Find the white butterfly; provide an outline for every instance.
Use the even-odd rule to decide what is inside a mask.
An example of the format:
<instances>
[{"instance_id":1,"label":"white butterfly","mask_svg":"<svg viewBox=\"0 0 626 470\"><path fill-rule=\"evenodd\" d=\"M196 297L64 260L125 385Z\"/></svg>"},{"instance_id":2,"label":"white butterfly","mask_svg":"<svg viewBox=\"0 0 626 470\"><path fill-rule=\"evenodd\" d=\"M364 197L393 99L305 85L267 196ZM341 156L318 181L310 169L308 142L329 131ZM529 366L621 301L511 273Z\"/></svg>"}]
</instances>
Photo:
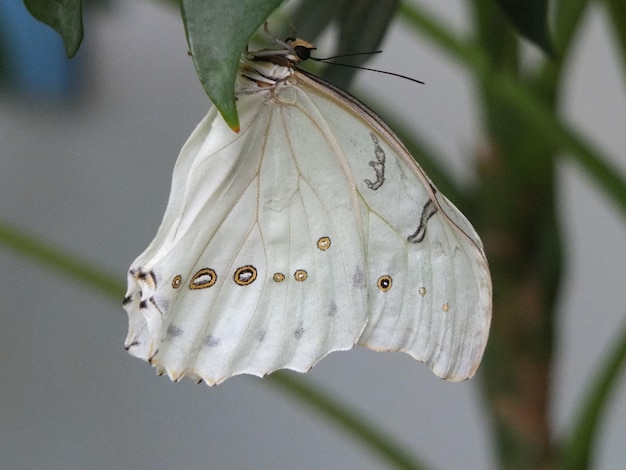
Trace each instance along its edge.
<instances>
[{"instance_id":1,"label":"white butterfly","mask_svg":"<svg viewBox=\"0 0 626 470\"><path fill-rule=\"evenodd\" d=\"M168 206L156 238L131 266L124 306L129 315L129 330L125 345L131 355L145 359L175 381L185 376L214 385L236 374L263 376L282 368L305 372L331 351L346 350L358 344L380 351L402 351L427 364L439 376L456 382L473 376L486 346L491 317L491 279L480 239L466 218L437 190L400 141L376 115L349 94L295 67L315 48L310 44L293 38L281 43L281 50L263 50L243 55L237 91L241 131L234 134L213 107L185 144L176 163Z\"/></svg>"}]
</instances>

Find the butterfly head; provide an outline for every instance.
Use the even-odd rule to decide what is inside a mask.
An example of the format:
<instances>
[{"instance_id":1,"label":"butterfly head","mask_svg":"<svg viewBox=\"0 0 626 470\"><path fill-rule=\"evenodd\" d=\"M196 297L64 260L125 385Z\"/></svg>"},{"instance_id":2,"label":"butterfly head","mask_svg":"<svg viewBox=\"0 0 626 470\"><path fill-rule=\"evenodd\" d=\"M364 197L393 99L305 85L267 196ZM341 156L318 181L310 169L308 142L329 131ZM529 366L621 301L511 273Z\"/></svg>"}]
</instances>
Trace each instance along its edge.
<instances>
[{"instance_id":1,"label":"butterfly head","mask_svg":"<svg viewBox=\"0 0 626 470\"><path fill-rule=\"evenodd\" d=\"M309 59L313 50L316 50L316 47L312 44L299 38L291 37L286 39L285 39L284 43L289 49L292 53L293 58L293 62L297 64L302 61Z\"/></svg>"}]
</instances>

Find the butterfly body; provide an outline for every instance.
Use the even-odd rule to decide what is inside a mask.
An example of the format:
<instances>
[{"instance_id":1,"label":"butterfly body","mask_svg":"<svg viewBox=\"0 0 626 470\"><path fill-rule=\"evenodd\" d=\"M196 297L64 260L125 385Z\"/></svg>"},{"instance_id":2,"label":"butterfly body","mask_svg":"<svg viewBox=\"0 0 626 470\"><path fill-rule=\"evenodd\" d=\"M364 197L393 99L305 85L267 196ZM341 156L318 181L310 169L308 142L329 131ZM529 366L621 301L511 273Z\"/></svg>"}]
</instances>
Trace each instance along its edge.
<instances>
[{"instance_id":1,"label":"butterfly body","mask_svg":"<svg viewBox=\"0 0 626 470\"><path fill-rule=\"evenodd\" d=\"M434 187L394 134L368 109L346 93L294 67L298 56L292 48L279 53L252 54L243 60L238 86L238 105L242 131L233 133L213 108L183 147L175 167L169 205L155 240L133 264L128 275L129 289L124 302L130 325L126 345L130 353L147 360L175 380L187 375L214 385L231 376L244 373L262 376L282 368L305 372L328 353L361 344L380 351L403 351L428 364L438 376L459 381L473 375L483 353L489 328L491 308L491 282L480 239L464 216Z\"/></svg>"}]
</instances>

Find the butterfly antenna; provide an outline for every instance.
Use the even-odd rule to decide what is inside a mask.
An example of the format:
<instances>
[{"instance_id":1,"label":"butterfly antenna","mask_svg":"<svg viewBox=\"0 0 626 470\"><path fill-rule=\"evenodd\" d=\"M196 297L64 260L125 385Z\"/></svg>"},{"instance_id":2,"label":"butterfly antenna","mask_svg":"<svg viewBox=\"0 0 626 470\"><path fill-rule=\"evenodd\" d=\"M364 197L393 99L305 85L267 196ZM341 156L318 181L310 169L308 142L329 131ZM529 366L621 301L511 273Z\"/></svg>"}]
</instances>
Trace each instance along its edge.
<instances>
[{"instance_id":1,"label":"butterfly antenna","mask_svg":"<svg viewBox=\"0 0 626 470\"><path fill-rule=\"evenodd\" d=\"M361 52L345 54L322 58L315 58L311 57L312 60L323 62L330 61L335 59L339 59L349 57L364 55L369 55L378 54L384 52L381 50L377 50L375 51L365 52Z\"/></svg>"},{"instance_id":2,"label":"butterfly antenna","mask_svg":"<svg viewBox=\"0 0 626 470\"><path fill-rule=\"evenodd\" d=\"M381 53L380 49L379 51L365 52L342 55L335 56L324 58L316 58L310 57L310 59L318 62L345 67L352 68L374 72L393 76L411 81L420 84L425 84L425 82L421 81L405 75L388 71L350 64L335 62L333 60L338 58L342 58L361 55L365 55Z\"/></svg>"}]
</instances>

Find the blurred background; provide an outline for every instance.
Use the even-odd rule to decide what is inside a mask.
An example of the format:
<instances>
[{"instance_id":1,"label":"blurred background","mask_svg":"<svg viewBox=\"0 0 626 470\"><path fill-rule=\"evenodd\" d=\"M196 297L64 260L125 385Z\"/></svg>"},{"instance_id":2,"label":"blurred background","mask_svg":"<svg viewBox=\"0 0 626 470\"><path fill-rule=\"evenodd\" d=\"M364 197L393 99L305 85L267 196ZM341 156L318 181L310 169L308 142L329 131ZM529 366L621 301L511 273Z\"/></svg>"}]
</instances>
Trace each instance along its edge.
<instances>
[{"instance_id":1,"label":"blurred background","mask_svg":"<svg viewBox=\"0 0 626 470\"><path fill-rule=\"evenodd\" d=\"M238 376L215 388L158 377L149 365L128 355L122 348L128 321L121 306L0 245L0 468L133 469L206 468L380 468L382 463L365 448L266 380ZM87 12L84 42L75 60L66 62L60 37L30 17L19 0L5 0L0 7L0 35L4 49L5 85L0 93L0 219L83 257L124 282L127 268L155 235L167 202L171 174L178 150L211 105L195 75L178 9L157 1L109 2L108 7ZM567 433L589 380L622 327L626 303L626 231L616 209L573 162L564 159L559 166L558 200L568 260L558 305L558 339L551 408L557 433ZM493 449L477 378L457 385L437 379L428 368L401 354L378 354L360 348L326 357L305 377L361 411L392 437L438 469L494 468ZM405 127L418 129L439 152L460 181L474 178L467 156L482 145L472 79L428 43L417 44L399 21L395 21L379 55L367 65L425 80L425 86L368 72L358 74L355 87L398 112ZM565 85L564 111L570 122L614 159L613 163L626 175L626 94L607 32L605 12L594 3L579 34ZM622 378L602 425L594 468L606 470L626 467L626 376ZM468 30L464 1L421 2L459 33ZM529 46L529 61L538 53ZM19 45L7 41L21 35Z\"/></svg>"}]
</instances>

